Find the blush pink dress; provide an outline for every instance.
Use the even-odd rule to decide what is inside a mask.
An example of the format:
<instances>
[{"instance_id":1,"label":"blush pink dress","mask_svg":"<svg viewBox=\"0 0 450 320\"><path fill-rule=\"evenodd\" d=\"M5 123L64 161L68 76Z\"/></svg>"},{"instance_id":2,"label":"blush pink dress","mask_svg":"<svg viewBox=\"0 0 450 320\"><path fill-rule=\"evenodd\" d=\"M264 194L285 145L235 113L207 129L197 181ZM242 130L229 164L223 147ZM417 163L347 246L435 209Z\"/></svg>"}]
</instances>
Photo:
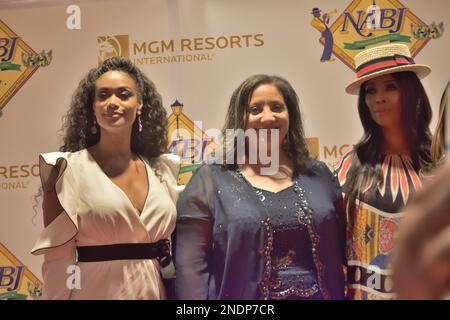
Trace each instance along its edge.
<instances>
[{"instance_id":1,"label":"blush pink dress","mask_svg":"<svg viewBox=\"0 0 450 320\"><path fill-rule=\"evenodd\" d=\"M125 243L151 243L170 238L175 227L176 213L176 200L183 187L176 185L180 164L179 158L174 155L162 155L151 165L143 158L146 168L149 186L149 192L143 209L140 214L124 192L110 180L87 150L83 149L77 152L56 152L40 155L40 176L44 184L53 166L60 161L60 170L56 186L56 193L64 211L43 230L32 251L36 255L44 254L42 270L44 281L44 296L48 299L165 299L166 295L160 274L159 262L155 259L118 260L94 262L78 262L76 247L118 244ZM79 274L78 284L73 278Z\"/></svg>"}]
</instances>

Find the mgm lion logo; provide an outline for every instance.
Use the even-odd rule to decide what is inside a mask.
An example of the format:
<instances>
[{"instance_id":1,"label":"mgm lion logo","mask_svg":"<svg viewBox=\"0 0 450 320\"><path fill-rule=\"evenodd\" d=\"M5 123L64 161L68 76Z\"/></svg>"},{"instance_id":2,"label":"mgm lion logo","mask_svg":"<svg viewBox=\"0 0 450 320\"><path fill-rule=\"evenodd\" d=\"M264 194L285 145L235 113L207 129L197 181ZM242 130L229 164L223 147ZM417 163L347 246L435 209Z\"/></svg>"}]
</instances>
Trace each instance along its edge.
<instances>
[{"instance_id":1,"label":"mgm lion logo","mask_svg":"<svg viewBox=\"0 0 450 320\"><path fill-rule=\"evenodd\" d=\"M97 37L97 42L99 47L98 62L100 64L105 60L109 58L118 56L127 57L129 56L129 40L128 35L116 35L112 36L101 36Z\"/></svg>"}]
</instances>

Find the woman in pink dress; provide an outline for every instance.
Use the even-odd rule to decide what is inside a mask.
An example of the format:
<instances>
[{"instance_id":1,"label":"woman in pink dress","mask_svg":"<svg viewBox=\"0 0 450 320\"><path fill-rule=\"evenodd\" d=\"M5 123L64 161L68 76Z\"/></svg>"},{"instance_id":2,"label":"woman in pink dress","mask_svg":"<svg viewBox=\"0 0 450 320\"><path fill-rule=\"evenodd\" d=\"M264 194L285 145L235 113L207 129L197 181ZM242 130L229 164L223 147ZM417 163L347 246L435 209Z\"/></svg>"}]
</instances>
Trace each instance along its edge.
<instances>
[{"instance_id":1,"label":"woman in pink dress","mask_svg":"<svg viewBox=\"0 0 450 320\"><path fill-rule=\"evenodd\" d=\"M170 255L170 238L175 226L176 210L175 205L179 189L176 183L180 160L175 156L164 154L167 145L166 136L166 113L162 105L161 98L152 82L126 58L117 57L106 60L100 67L92 69L80 83L73 97L64 125L64 142L59 151L40 155L40 175L44 193L43 208L45 227L31 253L45 255L42 269L44 280L44 296L48 299L164 299L166 294L161 275L161 267L168 271L172 265Z\"/></svg>"}]
</instances>

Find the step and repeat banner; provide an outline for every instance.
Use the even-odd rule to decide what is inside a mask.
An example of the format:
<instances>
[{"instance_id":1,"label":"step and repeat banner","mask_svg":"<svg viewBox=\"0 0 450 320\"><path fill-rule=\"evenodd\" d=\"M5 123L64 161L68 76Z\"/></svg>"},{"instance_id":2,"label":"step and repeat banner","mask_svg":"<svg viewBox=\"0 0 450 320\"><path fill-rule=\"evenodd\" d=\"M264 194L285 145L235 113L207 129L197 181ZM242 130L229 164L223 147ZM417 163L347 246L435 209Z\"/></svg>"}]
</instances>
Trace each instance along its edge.
<instances>
[{"instance_id":1,"label":"step and repeat banner","mask_svg":"<svg viewBox=\"0 0 450 320\"><path fill-rule=\"evenodd\" d=\"M279 75L290 81L300 97L302 113L311 151L331 167L336 163L344 150L359 139L362 133L357 111L357 97L346 95L344 87L355 78L353 58L360 51L374 45L394 42L408 44L417 63L429 64L434 71L423 82L432 103L434 114L431 130L435 127L440 98L450 76L449 49L450 2L446 0L279 0L135 0L125 1L105 0L101 1L66 1L28 7L0 7L0 284L0 299L42 299L41 258L29 253L42 227L41 197L36 197L39 185L38 153L57 151L60 145L62 117L67 111L72 94L81 78L101 61L112 56L127 56L156 83L168 112L170 149L184 158L179 183L186 183L195 167L215 145L207 130L222 128L231 93L248 76L259 73Z\"/></svg>"}]
</instances>

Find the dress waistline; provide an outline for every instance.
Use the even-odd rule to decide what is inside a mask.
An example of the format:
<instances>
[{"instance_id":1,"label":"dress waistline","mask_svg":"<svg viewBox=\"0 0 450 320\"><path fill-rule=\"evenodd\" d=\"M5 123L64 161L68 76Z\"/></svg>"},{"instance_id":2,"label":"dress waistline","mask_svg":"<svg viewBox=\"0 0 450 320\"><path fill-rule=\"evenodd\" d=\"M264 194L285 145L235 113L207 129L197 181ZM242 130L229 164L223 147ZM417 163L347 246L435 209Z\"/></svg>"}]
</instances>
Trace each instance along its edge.
<instances>
[{"instance_id":1,"label":"dress waistline","mask_svg":"<svg viewBox=\"0 0 450 320\"><path fill-rule=\"evenodd\" d=\"M77 249L79 262L95 262L117 260L142 259L156 259L170 262L170 241L166 238L154 243L124 243L108 245L88 246L78 246Z\"/></svg>"}]
</instances>

